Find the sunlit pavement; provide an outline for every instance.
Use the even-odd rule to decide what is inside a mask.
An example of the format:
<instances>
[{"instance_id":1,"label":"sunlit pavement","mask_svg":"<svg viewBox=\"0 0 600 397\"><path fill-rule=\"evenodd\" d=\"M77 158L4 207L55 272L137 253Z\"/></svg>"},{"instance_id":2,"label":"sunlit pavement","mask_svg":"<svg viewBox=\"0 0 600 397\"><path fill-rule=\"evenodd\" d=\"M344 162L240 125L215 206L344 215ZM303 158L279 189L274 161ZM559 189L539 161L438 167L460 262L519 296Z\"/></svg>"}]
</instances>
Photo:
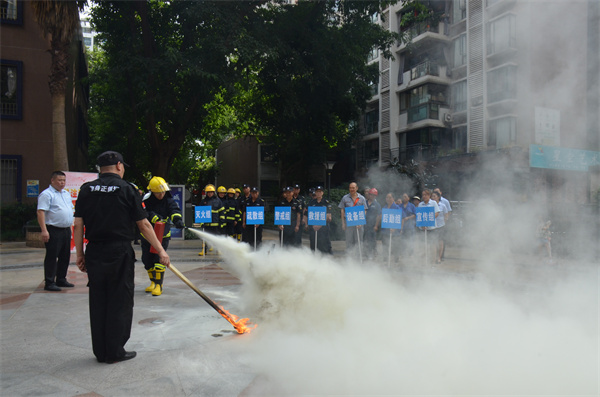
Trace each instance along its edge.
<instances>
[{"instance_id":1,"label":"sunlit pavement","mask_svg":"<svg viewBox=\"0 0 600 397\"><path fill-rule=\"evenodd\" d=\"M43 290L43 249L29 248L23 243L3 243L0 247L0 371L1 375L0 394L8 396L36 395L77 396L153 396L157 395L180 396L241 396L276 394L251 367L251 361L241 353L246 343L252 343L252 334L238 335L231 325L172 273L167 270L163 295L156 298L144 292L148 282L147 274L139 261L136 265L135 307L132 334L125 349L137 351L138 356L132 360L110 365L98 363L92 353L88 313L87 276L71 264L67 279L75 284L75 288L64 288L62 292L47 292ZM201 244L198 240L172 241L169 252L172 262L195 285L218 304L240 317L238 295L241 281L220 268L218 255L198 256ZM471 278L480 271L480 264L469 251L449 247L446 260L440 264L422 265L422 258L417 256L393 262L389 270L398 277L422 273L437 275L451 274ZM531 261L531 257L516 257L512 260L523 265L515 267L521 280L534 276L539 266L548 266L560 273L573 264L559 261L550 265ZM272 246L278 245L278 235L272 231L265 231L265 244ZM334 256L344 256L345 242L334 242ZM388 266L386 261L382 264L376 260L363 260L366 266ZM141 257L141 247L135 246L137 258ZM511 282L509 277L497 282Z\"/></svg>"}]
</instances>

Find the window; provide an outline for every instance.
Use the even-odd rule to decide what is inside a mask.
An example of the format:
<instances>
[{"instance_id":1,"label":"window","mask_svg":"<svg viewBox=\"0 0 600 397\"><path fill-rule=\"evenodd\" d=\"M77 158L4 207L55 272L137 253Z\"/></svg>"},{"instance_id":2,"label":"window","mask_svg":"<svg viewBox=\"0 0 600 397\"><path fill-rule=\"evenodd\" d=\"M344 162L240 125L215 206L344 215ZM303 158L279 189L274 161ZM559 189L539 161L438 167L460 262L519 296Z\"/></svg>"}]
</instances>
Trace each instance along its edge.
<instances>
[{"instance_id":1,"label":"window","mask_svg":"<svg viewBox=\"0 0 600 397\"><path fill-rule=\"evenodd\" d=\"M375 60L378 59L379 55L379 49L377 48L373 48L369 54L367 60L367 62L370 62Z\"/></svg>"},{"instance_id":2,"label":"window","mask_svg":"<svg viewBox=\"0 0 600 397\"><path fill-rule=\"evenodd\" d=\"M22 25L23 23L22 17L23 13L23 2L15 0L0 0L0 20L2 24L7 24Z\"/></svg>"},{"instance_id":3,"label":"window","mask_svg":"<svg viewBox=\"0 0 600 397\"><path fill-rule=\"evenodd\" d=\"M378 132L379 116L379 111L380 110L376 109L365 114L365 134L370 134Z\"/></svg>"},{"instance_id":4,"label":"window","mask_svg":"<svg viewBox=\"0 0 600 397\"><path fill-rule=\"evenodd\" d=\"M516 97L517 87L517 78L516 74L517 70L516 66L512 65L508 65L488 72L487 77L487 97L488 103L491 103L508 99L513 99Z\"/></svg>"},{"instance_id":5,"label":"window","mask_svg":"<svg viewBox=\"0 0 600 397\"><path fill-rule=\"evenodd\" d=\"M0 178L1 184L0 188L1 196L1 203L21 202L21 167L22 157L19 155L14 156L8 155L0 155Z\"/></svg>"},{"instance_id":6,"label":"window","mask_svg":"<svg viewBox=\"0 0 600 397\"><path fill-rule=\"evenodd\" d=\"M454 24L459 22L465 19L466 17L466 0L453 0L453 9L452 20Z\"/></svg>"},{"instance_id":7,"label":"window","mask_svg":"<svg viewBox=\"0 0 600 397\"><path fill-rule=\"evenodd\" d=\"M488 145L493 146L497 148L501 148L510 146L516 142L516 118L512 117L511 116L488 121Z\"/></svg>"},{"instance_id":8,"label":"window","mask_svg":"<svg viewBox=\"0 0 600 397\"><path fill-rule=\"evenodd\" d=\"M467 145L467 127L463 126L452 129L452 136L451 149L457 150L458 149L466 149Z\"/></svg>"},{"instance_id":9,"label":"window","mask_svg":"<svg viewBox=\"0 0 600 397\"><path fill-rule=\"evenodd\" d=\"M454 57L454 61L453 66L456 67L462 66L466 64L467 58L466 34L463 34L456 39L455 39L453 43Z\"/></svg>"},{"instance_id":10,"label":"window","mask_svg":"<svg viewBox=\"0 0 600 397\"><path fill-rule=\"evenodd\" d=\"M1 101L0 114L2 119L22 119L22 62L5 60L0 60L0 95Z\"/></svg>"},{"instance_id":11,"label":"window","mask_svg":"<svg viewBox=\"0 0 600 397\"><path fill-rule=\"evenodd\" d=\"M493 21L489 23L488 27L487 46L487 55L498 53L510 49L516 48L516 30L515 15L509 14Z\"/></svg>"},{"instance_id":12,"label":"window","mask_svg":"<svg viewBox=\"0 0 600 397\"><path fill-rule=\"evenodd\" d=\"M452 86L452 104L455 112L467 111L467 82L468 81L464 80L457 83Z\"/></svg>"}]
</instances>

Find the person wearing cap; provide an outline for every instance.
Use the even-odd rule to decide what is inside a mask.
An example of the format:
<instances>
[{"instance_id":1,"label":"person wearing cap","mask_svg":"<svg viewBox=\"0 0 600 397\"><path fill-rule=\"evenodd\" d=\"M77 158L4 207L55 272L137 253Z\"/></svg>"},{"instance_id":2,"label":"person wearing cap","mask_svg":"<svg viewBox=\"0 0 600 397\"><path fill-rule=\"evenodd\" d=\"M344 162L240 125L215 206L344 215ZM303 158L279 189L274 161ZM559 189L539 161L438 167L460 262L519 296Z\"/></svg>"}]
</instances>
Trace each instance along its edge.
<instances>
[{"instance_id":1,"label":"person wearing cap","mask_svg":"<svg viewBox=\"0 0 600 397\"><path fill-rule=\"evenodd\" d=\"M313 225L308 226L310 243L310 249L314 252L316 248L321 252L328 254L332 254L332 246L330 238L329 225L332 219L331 210L331 204L328 200L323 198L323 193L324 191L322 186L317 186L314 190L315 197L310 200L304 212L304 224L308 225L308 207L326 207L326 225L323 226ZM315 241L315 234L317 237L318 241Z\"/></svg>"},{"instance_id":2,"label":"person wearing cap","mask_svg":"<svg viewBox=\"0 0 600 397\"><path fill-rule=\"evenodd\" d=\"M414 208L418 207L421 201L421 198L418 196L413 196L411 199L412 204L416 207Z\"/></svg>"},{"instance_id":3,"label":"person wearing cap","mask_svg":"<svg viewBox=\"0 0 600 397\"><path fill-rule=\"evenodd\" d=\"M164 230L161 236L157 236L166 252L168 248L171 236L171 224L180 229L185 227L182 219L181 210L171 194L169 184L161 177L155 176L150 180L147 189L150 191L143 197L143 203L148 214L148 219L151 224L155 226L155 230L159 230L156 226L158 222L164 223ZM160 257L155 253L151 252L151 245L142 233L141 245L142 251L142 261L147 272L151 283L144 291L150 293L154 296L158 296L162 295L164 278L166 267L160 263Z\"/></svg>"},{"instance_id":4,"label":"person wearing cap","mask_svg":"<svg viewBox=\"0 0 600 397\"><path fill-rule=\"evenodd\" d=\"M215 235L220 234L221 226L225 222L224 211L224 206L221 200L216 195L216 190L214 185L210 184L205 187L206 196L201 201L199 205L202 206L207 206L211 207L211 222L199 225L204 229L205 232ZM204 256L211 250L207 244L203 244L203 250L199 254L199 256Z\"/></svg>"},{"instance_id":5,"label":"person wearing cap","mask_svg":"<svg viewBox=\"0 0 600 397\"><path fill-rule=\"evenodd\" d=\"M93 353L99 362L112 363L132 359L137 355L134 351L127 352L124 347L130 337L133 312L135 254L131 243L134 238L134 222L158 253L160 263L165 266L170 266L170 258L158 240L148 219L146 210L142 206L142 198L133 185L123 180L126 165L120 153L109 151L101 154L97 160L100 173L99 178L82 185L75 205L74 224L74 237L77 255L76 265L83 272L87 272L89 283L89 310ZM88 241L85 253L83 247L84 235Z\"/></svg>"},{"instance_id":6,"label":"person wearing cap","mask_svg":"<svg viewBox=\"0 0 600 397\"><path fill-rule=\"evenodd\" d=\"M298 201L299 209L300 213L303 213L305 207L307 202L307 200L302 196L300 194L301 189L299 184L295 184L293 187L293 198ZM295 233L294 240L294 246L298 247L302 247L302 234L303 232L302 225L300 225L299 230Z\"/></svg>"},{"instance_id":7,"label":"person wearing cap","mask_svg":"<svg viewBox=\"0 0 600 397\"><path fill-rule=\"evenodd\" d=\"M235 192L236 208L237 208L235 217L236 221L234 228L234 238L236 238L238 242L242 241L243 228L242 227L242 208L244 203L245 197L240 189L241 188L235 188Z\"/></svg>"},{"instance_id":8,"label":"person wearing cap","mask_svg":"<svg viewBox=\"0 0 600 397\"><path fill-rule=\"evenodd\" d=\"M364 231L363 225L346 227L346 220L345 207L362 206L366 207L366 198L358 192L358 186L356 182L351 182L349 185L349 193L343 196L338 206L341 210L341 217L342 229L345 233L346 246L348 250L354 247L358 243L358 239L361 238Z\"/></svg>"},{"instance_id":9,"label":"person wearing cap","mask_svg":"<svg viewBox=\"0 0 600 397\"><path fill-rule=\"evenodd\" d=\"M283 198L278 202L278 206L285 207L290 207L291 211L290 217L291 223L290 225L279 225L280 235L280 240L282 240L284 246L296 246L296 235L299 231L302 220L302 208L298 200L293 197L293 187L287 187L283 189Z\"/></svg>"},{"instance_id":10,"label":"person wearing cap","mask_svg":"<svg viewBox=\"0 0 600 397\"><path fill-rule=\"evenodd\" d=\"M66 182L66 174L61 171L55 171L51 174L50 186L39 195L37 209L37 219L41 229L41 235L46 251L44 261L44 279L45 283L44 290L56 292L61 291L61 287L75 287L66 278L70 259L71 239L71 226L73 222L73 205L70 193L64 189Z\"/></svg>"},{"instance_id":11,"label":"person wearing cap","mask_svg":"<svg viewBox=\"0 0 600 397\"><path fill-rule=\"evenodd\" d=\"M376 188L370 188L367 194L365 207L366 215L366 222L364 234L365 257L370 258L375 257L377 253L377 234L381 226L382 210L381 206L377 200L378 192Z\"/></svg>"},{"instance_id":12,"label":"person wearing cap","mask_svg":"<svg viewBox=\"0 0 600 397\"><path fill-rule=\"evenodd\" d=\"M244 202L243 213L242 217L243 237L243 241L253 246L256 242L256 247L258 248L262 242L263 225L255 224L257 225L247 225L246 222L247 208L254 206L260 206L264 207L266 214L266 206L265 202L259 195L259 190L256 186L250 189L250 198ZM253 233L256 229L256 235Z\"/></svg>"}]
</instances>

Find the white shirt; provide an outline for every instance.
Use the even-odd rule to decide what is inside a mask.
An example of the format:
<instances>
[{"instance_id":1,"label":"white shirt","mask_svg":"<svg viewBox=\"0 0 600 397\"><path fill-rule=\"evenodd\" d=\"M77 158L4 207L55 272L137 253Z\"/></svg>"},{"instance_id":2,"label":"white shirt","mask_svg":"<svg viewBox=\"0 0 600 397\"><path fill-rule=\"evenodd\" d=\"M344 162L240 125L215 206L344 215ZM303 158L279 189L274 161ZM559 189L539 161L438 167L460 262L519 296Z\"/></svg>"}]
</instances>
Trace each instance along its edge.
<instances>
[{"instance_id":1,"label":"white shirt","mask_svg":"<svg viewBox=\"0 0 600 397\"><path fill-rule=\"evenodd\" d=\"M72 199L70 194L67 190L57 191L54 187L50 186L39 195L37 210L44 210L45 221L46 225L63 228L70 227L73 223L73 215L74 209Z\"/></svg>"},{"instance_id":2,"label":"white shirt","mask_svg":"<svg viewBox=\"0 0 600 397\"><path fill-rule=\"evenodd\" d=\"M437 215L440 211L440 209L438 205L434 200L430 199L428 203L426 203L423 201L419 203L419 207L434 207L434 212L437 216L436 217L436 226L434 226L426 227L427 230L432 230L437 228L437 218L441 215Z\"/></svg>"}]
</instances>

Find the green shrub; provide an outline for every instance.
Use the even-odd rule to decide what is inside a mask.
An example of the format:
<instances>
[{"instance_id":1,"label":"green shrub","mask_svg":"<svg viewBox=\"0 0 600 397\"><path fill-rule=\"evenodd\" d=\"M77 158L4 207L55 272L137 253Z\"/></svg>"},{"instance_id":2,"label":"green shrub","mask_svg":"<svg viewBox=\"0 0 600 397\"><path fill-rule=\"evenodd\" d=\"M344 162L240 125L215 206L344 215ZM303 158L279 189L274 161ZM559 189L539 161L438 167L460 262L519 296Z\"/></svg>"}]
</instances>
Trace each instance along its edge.
<instances>
[{"instance_id":1,"label":"green shrub","mask_svg":"<svg viewBox=\"0 0 600 397\"><path fill-rule=\"evenodd\" d=\"M37 225L36 212L37 208L37 204L10 203L0 206L0 239L3 241L12 241L24 239L25 235L25 227L28 223Z\"/></svg>"}]
</instances>

